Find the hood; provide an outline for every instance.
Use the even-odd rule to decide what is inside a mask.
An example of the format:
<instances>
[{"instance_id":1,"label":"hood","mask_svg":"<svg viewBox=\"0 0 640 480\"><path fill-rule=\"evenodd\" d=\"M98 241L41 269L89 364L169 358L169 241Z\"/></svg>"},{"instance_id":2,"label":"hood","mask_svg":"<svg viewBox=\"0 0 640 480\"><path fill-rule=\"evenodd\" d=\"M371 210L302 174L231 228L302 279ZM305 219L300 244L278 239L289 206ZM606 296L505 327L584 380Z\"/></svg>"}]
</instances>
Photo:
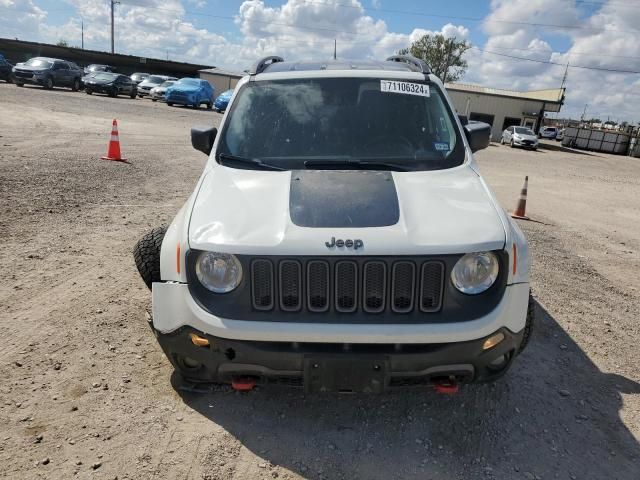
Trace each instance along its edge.
<instances>
[{"instance_id":1,"label":"hood","mask_svg":"<svg viewBox=\"0 0 640 480\"><path fill-rule=\"evenodd\" d=\"M200 90L200 86L184 85L179 85L175 84L167 88L167 93L177 92L182 93L196 93Z\"/></svg>"},{"instance_id":2,"label":"hood","mask_svg":"<svg viewBox=\"0 0 640 480\"><path fill-rule=\"evenodd\" d=\"M537 141L537 137L535 135L523 134L515 133L514 136L518 138L520 138L524 140Z\"/></svg>"},{"instance_id":3,"label":"hood","mask_svg":"<svg viewBox=\"0 0 640 480\"><path fill-rule=\"evenodd\" d=\"M29 71L42 71L49 70L49 67L42 67L31 66L23 64L18 64L14 67L16 70Z\"/></svg>"},{"instance_id":4,"label":"hood","mask_svg":"<svg viewBox=\"0 0 640 480\"><path fill-rule=\"evenodd\" d=\"M332 255L358 254L367 255L454 254L504 248L505 232L498 210L480 177L468 165L446 170L422 172L316 171L273 172L235 169L216 165L205 174L194 202L189 225L189 244L191 248L241 254ZM361 240L361 248L332 247L334 240Z\"/></svg>"}]
</instances>

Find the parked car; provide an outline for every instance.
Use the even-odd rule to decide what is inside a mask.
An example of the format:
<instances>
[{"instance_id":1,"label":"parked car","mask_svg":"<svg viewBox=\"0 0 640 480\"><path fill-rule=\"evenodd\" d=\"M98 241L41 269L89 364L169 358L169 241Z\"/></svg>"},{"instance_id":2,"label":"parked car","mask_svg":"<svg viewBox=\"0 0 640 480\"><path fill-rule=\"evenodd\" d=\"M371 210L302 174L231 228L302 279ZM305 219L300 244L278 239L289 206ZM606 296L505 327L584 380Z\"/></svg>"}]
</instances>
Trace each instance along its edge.
<instances>
[{"instance_id":1,"label":"parked car","mask_svg":"<svg viewBox=\"0 0 640 480\"><path fill-rule=\"evenodd\" d=\"M503 131L500 141L501 144L509 144L512 148L516 146L536 150L538 146L538 139L533 131L527 127L517 126L511 126Z\"/></svg>"},{"instance_id":2,"label":"parked car","mask_svg":"<svg viewBox=\"0 0 640 480\"><path fill-rule=\"evenodd\" d=\"M206 80L195 78L182 78L167 89L165 96L166 105L173 106L174 104L181 105L190 106L197 109L202 104L206 104L208 109L212 109L214 100L214 88Z\"/></svg>"},{"instance_id":3,"label":"parked car","mask_svg":"<svg viewBox=\"0 0 640 480\"><path fill-rule=\"evenodd\" d=\"M133 73L130 77L136 84L136 85L143 81L145 79L151 75L147 73L143 73L137 72Z\"/></svg>"},{"instance_id":4,"label":"parked car","mask_svg":"<svg viewBox=\"0 0 640 480\"><path fill-rule=\"evenodd\" d=\"M1 79L9 83L13 82L13 75L12 70L14 66L6 60L6 58L0 54L0 79Z\"/></svg>"},{"instance_id":5,"label":"parked car","mask_svg":"<svg viewBox=\"0 0 640 480\"><path fill-rule=\"evenodd\" d=\"M151 89L160 85L166 81L170 80L175 82L178 78L162 75L150 75L138 84L138 95L141 97L149 95Z\"/></svg>"},{"instance_id":6,"label":"parked car","mask_svg":"<svg viewBox=\"0 0 640 480\"><path fill-rule=\"evenodd\" d=\"M91 64L84 68L84 72L85 74L89 74L101 72L115 72L115 67L109 65L95 64Z\"/></svg>"},{"instance_id":7,"label":"parked car","mask_svg":"<svg viewBox=\"0 0 640 480\"><path fill-rule=\"evenodd\" d=\"M168 80L157 86L152 88L149 93L151 100L155 102L155 101L160 100L164 101L167 88L174 84L176 80Z\"/></svg>"},{"instance_id":8,"label":"parked car","mask_svg":"<svg viewBox=\"0 0 640 480\"><path fill-rule=\"evenodd\" d=\"M35 57L24 63L19 63L13 68L14 82L18 87L22 87L26 83L40 85L47 89L51 89L55 87L69 87L74 91L79 90L81 86L82 70L75 63L59 59L44 57Z\"/></svg>"},{"instance_id":9,"label":"parked car","mask_svg":"<svg viewBox=\"0 0 640 480\"><path fill-rule=\"evenodd\" d=\"M235 90L231 89L220 94L215 100L214 105L214 109L218 112L223 112L225 111L232 96L234 91Z\"/></svg>"},{"instance_id":10,"label":"parked car","mask_svg":"<svg viewBox=\"0 0 640 480\"><path fill-rule=\"evenodd\" d=\"M187 383L231 383L236 390L250 390L257 383L275 382L303 387L307 393L328 392L376 393L402 385L435 385L440 392L454 392L459 383L495 381L508 371L529 342L535 311L529 285L529 251L525 237L513 218L504 211L477 169L473 152L489 146L491 127L485 123L459 124L452 101L442 83L419 58L399 54L383 62L285 62L279 57L262 58L238 84L227 114L219 127L192 128L191 144L209 158L193 193L168 227L159 227L144 235L134 248L135 263L152 296L151 328L171 364ZM171 180L167 177L166 194L172 195Z\"/></svg>"},{"instance_id":11,"label":"parked car","mask_svg":"<svg viewBox=\"0 0 640 480\"><path fill-rule=\"evenodd\" d=\"M132 99L136 97L137 91L136 85L130 78L125 75L107 72L97 72L88 77L85 77L85 92L90 95L95 92L108 94L109 96L114 97L121 94L130 96Z\"/></svg>"},{"instance_id":12,"label":"parked car","mask_svg":"<svg viewBox=\"0 0 640 480\"><path fill-rule=\"evenodd\" d=\"M539 137L542 138L555 139L556 135L557 135L558 129L557 127L542 127L539 131Z\"/></svg>"},{"instance_id":13,"label":"parked car","mask_svg":"<svg viewBox=\"0 0 640 480\"><path fill-rule=\"evenodd\" d=\"M557 142L558 141L561 141L564 137L565 133L565 129L564 128L559 130L558 131L555 138Z\"/></svg>"}]
</instances>

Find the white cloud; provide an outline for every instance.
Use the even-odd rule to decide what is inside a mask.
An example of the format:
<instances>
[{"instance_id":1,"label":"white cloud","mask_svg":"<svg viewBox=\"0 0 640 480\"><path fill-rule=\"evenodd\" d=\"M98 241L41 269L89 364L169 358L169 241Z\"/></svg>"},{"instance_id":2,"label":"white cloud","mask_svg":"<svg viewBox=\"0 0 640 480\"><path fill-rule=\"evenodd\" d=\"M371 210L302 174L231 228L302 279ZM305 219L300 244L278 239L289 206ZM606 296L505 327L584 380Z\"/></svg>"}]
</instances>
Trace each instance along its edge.
<instances>
[{"instance_id":1,"label":"white cloud","mask_svg":"<svg viewBox=\"0 0 640 480\"><path fill-rule=\"evenodd\" d=\"M466 26L449 23L436 32L418 28L408 32L394 32L372 11L367 12L360 0L288 0L276 7L261 0L245 0L239 7L234 21L241 35L218 33L188 20L187 10L197 10L204 5L203 0L135 0L136 7L125 2L116 6L116 51L143 56L163 57L168 53L170 58L243 70L261 55L276 54L295 59L330 58L333 53L333 43L336 38L339 57L381 59L407 46L425 34L440 33L448 37L469 38L471 33ZM574 0L491 0L491 11L480 27L488 37L482 46L467 53L469 68L463 81L497 87L522 90L559 87L567 64L640 71L640 43L636 32L640 23L640 7L617 0L608 0L593 15ZM52 42L64 38L72 45L80 45L80 17L84 19L85 48L109 50L109 3L101 0L66 0L77 12L62 26L51 25L46 11L37 6L37 0L0 0L0 36ZM596 111L614 111L621 117L638 121L639 85L638 76L608 74L604 72L570 69L567 85L567 102L563 112L578 115L586 102ZM559 37L571 45L566 53L555 51L551 45ZM485 52L494 52L546 62L556 62L561 66L513 59ZM579 25L587 28L542 27L538 24ZM378 0L370 0L368 4L378 9ZM217 19L215 25L224 25L225 20ZM207 16L199 17L206 24Z\"/></svg>"}]
</instances>

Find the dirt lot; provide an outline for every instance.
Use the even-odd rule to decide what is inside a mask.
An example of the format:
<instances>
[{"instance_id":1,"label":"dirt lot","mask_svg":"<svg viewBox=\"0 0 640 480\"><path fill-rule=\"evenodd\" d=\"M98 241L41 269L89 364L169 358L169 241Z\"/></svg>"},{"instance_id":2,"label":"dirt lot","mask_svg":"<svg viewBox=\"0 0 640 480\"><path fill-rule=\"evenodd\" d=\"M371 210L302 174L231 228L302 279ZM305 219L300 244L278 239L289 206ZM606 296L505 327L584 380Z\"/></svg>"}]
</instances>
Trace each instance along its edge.
<instances>
[{"instance_id":1,"label":"dirt lot","mask_svg":"<svg viewBox=\"0 0 640 480\"><path fill-rule=\"evenodd\" d=\"M193 188L206 159L189 146L188 127L219 122L221 115L125 98L118 99L0 84L0 233L1 303L0 385L0 475L7 478L186 479L486 479L638 479L640 475L640 274L640 165L638 159L560 151L548 148L531 153L495 145L477 155L482 171L506 208L513 208L526 173L530 176L528 212L535 221L522 223L531 245L538 324L531 345L504 379L493 385L465 386L457 396L439 396L428 390L405 390L378 397L338 396L305 398L299 391L273 387L240 394L224 389L205 395L183 393L144 319L151 297L135 271L130 249L143 232L171 219ZM123 149L131 164L102 161L112 118L118 118Z\"/></svg>"}]
</instances>

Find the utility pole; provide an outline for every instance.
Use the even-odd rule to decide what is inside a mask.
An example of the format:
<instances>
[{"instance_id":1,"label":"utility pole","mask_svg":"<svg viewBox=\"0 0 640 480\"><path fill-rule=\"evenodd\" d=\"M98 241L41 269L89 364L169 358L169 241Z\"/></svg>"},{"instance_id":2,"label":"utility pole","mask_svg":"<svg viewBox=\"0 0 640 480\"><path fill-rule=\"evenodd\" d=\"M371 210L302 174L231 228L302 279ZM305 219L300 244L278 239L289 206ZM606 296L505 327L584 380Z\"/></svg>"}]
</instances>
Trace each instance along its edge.
<instances>
[{"instance_id":1,"label":"utility pole","mask_svg":"<svg viewBox=\"0 0 640 480\"><path fill-rule=\"evenodd\" d=\"M115 0L110 0L111 12L111 53L113 54L115 53L114 48L114 8L116 4L120 4L120 2Z\"/></svg>"},{"instance_id":2,"label":"utility pole","mask_svg":"<svg viewBox=\"0 0 640 480\"><path fill-rule=\"evenodd\" d=\"M337 39L334 39L334 52L333 59L336 60L337 58Z\"/></svg>"}]
</instances>

